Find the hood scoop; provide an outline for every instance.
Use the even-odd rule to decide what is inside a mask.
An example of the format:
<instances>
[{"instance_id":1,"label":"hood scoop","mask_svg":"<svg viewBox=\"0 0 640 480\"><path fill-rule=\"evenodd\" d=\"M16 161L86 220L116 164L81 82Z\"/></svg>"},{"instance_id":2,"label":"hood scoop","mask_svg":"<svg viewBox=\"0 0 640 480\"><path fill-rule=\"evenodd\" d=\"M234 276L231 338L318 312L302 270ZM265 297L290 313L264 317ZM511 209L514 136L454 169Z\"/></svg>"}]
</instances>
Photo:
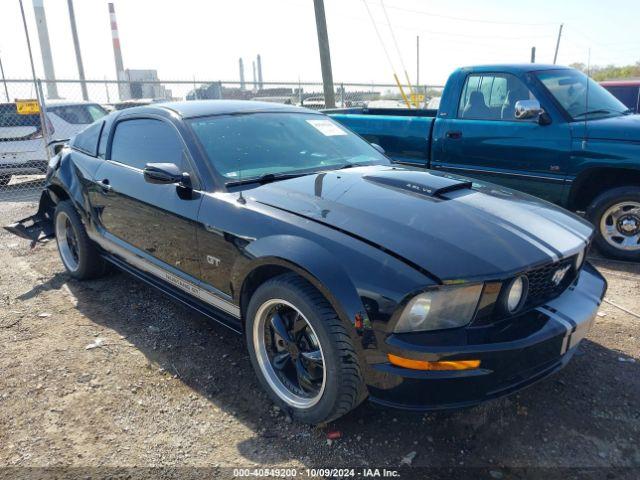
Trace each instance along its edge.
<instances>
[{"instance_id":1,"label":"hood scoop","mask_svg":"<svg viewBox=\"0 0 640 480\"><path fill-rule=\"evenodd\" d=\"M426 173L423 175L410 175L414 178L403 178L402 175L391 175L387 176L379 175L374 176L366 175L363 178L367 181L383 186L401 190L418 195L434 198L442 197L445 194L453 191L467 189L472 190L472 182L468 181L463 181L436 175Z\"/></svg>"}]
</instances>

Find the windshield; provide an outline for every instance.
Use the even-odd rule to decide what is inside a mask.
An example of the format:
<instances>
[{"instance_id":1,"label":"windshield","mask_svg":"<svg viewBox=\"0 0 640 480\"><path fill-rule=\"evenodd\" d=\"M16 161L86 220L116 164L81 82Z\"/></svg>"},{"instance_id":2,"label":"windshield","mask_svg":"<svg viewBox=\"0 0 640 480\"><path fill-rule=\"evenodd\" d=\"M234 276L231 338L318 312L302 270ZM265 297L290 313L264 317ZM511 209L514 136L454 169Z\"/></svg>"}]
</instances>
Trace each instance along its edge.
<instances>
[{"instance_id":1,"label":"windshield","mask_svg":"<svg viewBox=\"0 0 640 480\"><path fill-rule=\"evenodd\" d=\"M618 100L609 92L597 83L578 70L559 70L543 71L535 74L573 120L582 120L617 116L627 113L627 107ZM587 102L587 84L589 93Z\"/></svg>"},{"instance_id":2,"label":"windshield","mask_svg":"<svg viewBox=\"0 0 640 480\"><path fill-rule=\"evenodd\" d=\"M271 174L275 175L340 168L354 164L390 164L389 160L361 138L341 126L326 116L302 113L252 113L199 118L192 120L190 124L203 147L211 163L220 174L232 180L255 178Z\"/></svg>"}]
</instances>

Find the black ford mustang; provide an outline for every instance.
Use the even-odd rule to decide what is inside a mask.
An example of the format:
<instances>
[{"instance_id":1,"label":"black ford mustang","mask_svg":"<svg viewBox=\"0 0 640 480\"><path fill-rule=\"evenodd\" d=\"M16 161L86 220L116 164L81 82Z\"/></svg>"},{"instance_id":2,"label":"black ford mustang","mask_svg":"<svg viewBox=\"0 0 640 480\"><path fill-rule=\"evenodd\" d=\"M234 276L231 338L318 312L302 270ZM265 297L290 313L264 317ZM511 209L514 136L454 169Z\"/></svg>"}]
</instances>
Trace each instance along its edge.
<instances>
[{"instance_id":1,"label":"black ford mustang","mask_svg":"<svg viewBox=\"0 0 640 480\"><path fill-rule=\"evenodd\" d=\"M255 102L199 101L139 107L111 114L79 134L51 160L38 213L6 228L35 241L55 236L62 261L70 275L81 280L101 275L110 262L246 336L250 358L261 383L275 401L302 422L325 422L347 413L367 397L379 403L415 410L465 406L515 391L554 372L566 364L589 329L607 286L603 278L584 258L593 232L588 223L548 203L499 187L391 163L376 145L371 145L322 114L300 108Z\"/></svg>"}]
</instances>

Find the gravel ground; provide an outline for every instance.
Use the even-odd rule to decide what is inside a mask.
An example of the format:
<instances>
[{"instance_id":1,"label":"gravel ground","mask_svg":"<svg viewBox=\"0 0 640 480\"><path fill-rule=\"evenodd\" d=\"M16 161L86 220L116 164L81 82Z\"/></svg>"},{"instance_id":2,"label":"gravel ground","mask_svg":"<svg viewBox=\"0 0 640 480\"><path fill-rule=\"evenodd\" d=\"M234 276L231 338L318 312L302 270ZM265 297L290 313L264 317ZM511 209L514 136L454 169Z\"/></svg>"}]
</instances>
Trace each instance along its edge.
<instances>
[{"instance_id":1,"label":"gravel ground","mask_svg":"<svg viewBox=\"0 0 640 480\"><path fill-rule=\"evenodd\" d=\"M30 250L27 242L2 232L0 236L0 463L0 478L17 478L26 472L6 467L208 467L208 479L233 475L222 467L400 467L441 467L450 472L477 467L487 474L481 478L530 478L541 467L549 467L544 479L558 467L587 468L599 478L640 478L640 317L640 265L591 258L609 280L609 291L595 325L571 363L558 374L518 394L461 411L420 415L376 408L367 402L344 418L320 428L296 424L275 408L258 386L241 337L167 299L157 291L120 272L92 282L77 282L65 275L53 242ZM0 202L1 225L35 211L36 202ZM150 478L170 475L163 470L149 473ZM340 439L327 440L338 431ZM624 468L611 474L611 467Z\"/></svg>"}]
</instances>

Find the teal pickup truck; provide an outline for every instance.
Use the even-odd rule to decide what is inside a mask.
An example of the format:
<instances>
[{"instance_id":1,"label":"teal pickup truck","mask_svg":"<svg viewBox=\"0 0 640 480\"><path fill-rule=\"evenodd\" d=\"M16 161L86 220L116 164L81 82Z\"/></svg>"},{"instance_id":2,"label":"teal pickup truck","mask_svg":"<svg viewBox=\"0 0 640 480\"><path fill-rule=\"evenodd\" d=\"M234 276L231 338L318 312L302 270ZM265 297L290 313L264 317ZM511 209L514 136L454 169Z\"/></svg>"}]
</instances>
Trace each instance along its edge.
<instances>
[{"instance_id":1,"label":"teal pickup truck","mask_svg":"<svg viewBox=\"0 0 640 480\"><path fill-rule=\"evenodd\" d=\"M582 211L597 228L596 244L606 256L635 261L640 261L640 115L634 115L608 91L577 70L553 65L528 64L524 65L497 65L460 68L451 75L444 90L439 110L353 108L327 111L333 118L373 143L380 145L393 160L477 178L523 191L575 211Z\"/></svg>"}]
</instances>

